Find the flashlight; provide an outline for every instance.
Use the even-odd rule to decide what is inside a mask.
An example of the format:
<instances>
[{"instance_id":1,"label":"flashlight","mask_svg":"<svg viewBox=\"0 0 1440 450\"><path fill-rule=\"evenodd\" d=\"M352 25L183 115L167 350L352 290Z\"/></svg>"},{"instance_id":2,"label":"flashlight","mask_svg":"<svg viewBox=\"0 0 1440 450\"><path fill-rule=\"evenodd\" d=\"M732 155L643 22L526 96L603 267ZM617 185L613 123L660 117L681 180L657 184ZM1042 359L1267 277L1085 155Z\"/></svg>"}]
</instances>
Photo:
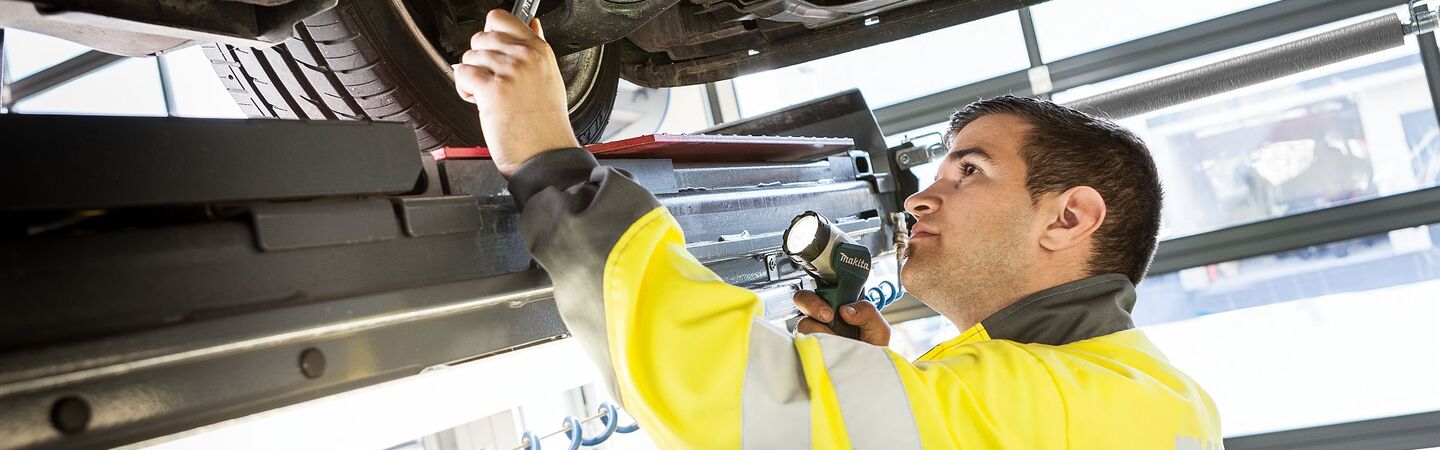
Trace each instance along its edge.
<instances>
[{"instance_id":1,"label":"flashlight","mask_svg":"<svg viewBox=\"0 0 1440 450\"><path fill-rule=\"evenodd\" d=\"M808 211L794 219L783 235L783 250L790 259L800 266L817 281L816 293L825 300L835 313L829 327L839 335L855 339L859 338L859 329L840 318L838 307L858 301L871 269L871 253L868 248L851 240L847 234L835 226L828 218L814 211Z\"/></svg>"}]
</instances>

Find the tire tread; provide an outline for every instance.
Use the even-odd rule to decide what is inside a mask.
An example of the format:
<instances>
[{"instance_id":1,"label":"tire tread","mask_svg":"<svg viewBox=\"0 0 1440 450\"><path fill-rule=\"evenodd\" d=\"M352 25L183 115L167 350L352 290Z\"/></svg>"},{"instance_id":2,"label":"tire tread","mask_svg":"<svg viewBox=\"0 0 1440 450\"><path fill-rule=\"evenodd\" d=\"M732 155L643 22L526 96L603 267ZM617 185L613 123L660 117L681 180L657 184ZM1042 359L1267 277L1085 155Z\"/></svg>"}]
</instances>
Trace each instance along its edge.
<instances>
[{"instance_id":1,"label":"tire tread","mask_svg":"<svg viewBox=\"0 0 1440 450\"><path fill-rule=\"evenodd\" d=\"M295 28L293 38L271 48L264 49L208 44L203 49L225 88L244 112L251 117L314 120L390 121L407 123L413 127L421 151L430 151L445 145L475 145L473 132L452 129L460 118L453 110L437 109L404 81L403 72L388 61L376 42L365 34L375 26L365 14L377 14L374 4L355 0L341 0L336 7L298 23ZM602 67L606 80L595 93L598 98L572 114L571 120L581 144L596 141L604 131L614 99L618 69L617 58ZM452 117L442 116L441 110L450 112Z\"/></svg>"},{"instance_id":2,"label":"tire tread","mask_svg":"<svg viewBox=\"0 0 1440 450\"><path fill-rule=\"evenodd\" d=\"M438 132L444 127L432 127L430 121L424 120L423 104L416 101L394 81L396 74L389 72L383 60L353 25L358 18L352 4L343 1L339 6L297 24L293 39L269 49L255 49L208 43L204 48L218 76L244 112L251 116L315 120L371 120L405 122L415 127L420 150L429 151L444 145L449 133Z\"/></svg>"}]
</instances>

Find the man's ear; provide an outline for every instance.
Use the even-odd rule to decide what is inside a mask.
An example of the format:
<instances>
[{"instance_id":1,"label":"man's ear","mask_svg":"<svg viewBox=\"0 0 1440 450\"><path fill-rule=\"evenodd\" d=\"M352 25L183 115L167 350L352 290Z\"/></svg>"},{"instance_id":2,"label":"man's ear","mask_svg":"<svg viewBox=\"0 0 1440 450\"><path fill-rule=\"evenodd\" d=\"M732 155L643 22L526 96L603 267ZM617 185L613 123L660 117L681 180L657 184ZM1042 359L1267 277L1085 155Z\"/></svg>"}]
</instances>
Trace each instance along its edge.
<instances>
[{"instance_id":1,"label":"man's ear","mask_svg":"<svg viewBox=\"0 0 1440 450\"><path fill-rule=\"evenodd\" d=\"M1087 186L1076 186L1060 194L1053 199L1058 207L1050 211L1056 211L1043 233L1040 240L1041 246L1050 251L1060 251L1080 245L1091 237L1104 221L1107 212L1104 200L1096 190Z\"/></svg>"}]
</instances>

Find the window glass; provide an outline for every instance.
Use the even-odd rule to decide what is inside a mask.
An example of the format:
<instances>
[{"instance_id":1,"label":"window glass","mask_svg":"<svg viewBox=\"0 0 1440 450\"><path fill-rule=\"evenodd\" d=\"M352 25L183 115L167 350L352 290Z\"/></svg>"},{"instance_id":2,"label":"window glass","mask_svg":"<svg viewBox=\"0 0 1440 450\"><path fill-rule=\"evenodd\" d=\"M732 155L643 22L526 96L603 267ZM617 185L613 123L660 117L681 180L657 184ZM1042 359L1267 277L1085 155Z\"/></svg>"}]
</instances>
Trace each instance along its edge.
<instances>
[{"instance_id":1,"label":"window glass","mask_svg":"<svg viewBox=\"0 0 1440 450\"><path fill-rule=\"evenodd\" d=\"M1219 408L1224 436L1240 436L1440 410L1440 354L1434 351L1440 336L1440 225L1429 225L1150 277L1140 283L1134 321L1180 370L1191 376L1209 393ZM910 360L931 348L958 335L957 329L942 317L936 316L895 324L891 347Z\"/></svg>"},{"instance_id":2,"label":"window glass","mask_svg":"<svg viewBox=\"0 0 1440 450\"><path fill-rule=\"evenodd\" d=\"M876 108L977 81L1027 68L1028 62L1017 13L1011 12L978 20L957 26L797 65L736 78L735 85L742 116L750 117L853 88L861 88L870 107Z\"/></svg>"},{"instance_id":3,"label":"window glass","mask_svg":"<svg viewBox=\"0 0 1440 450\"><path fill-rule=\"evenodd\" d=\"M1121 43L1274 2L1276 0L1217 0L1184 2L1183 5L1167 1L1133 0L1054 0L1030 7L1036 30L1036 36L1043 60L1049 62Z\"/></svg>"},{"instance_id":4,"label":"window glass","mask_svg":"<svg viewBox=\"0 0 1440 450\"><path fill-rule=\"evenodd\" d=\"M960 331L952 323L940 315L907 321L892 325L892 334L890 348L909 360L913 360L921 356L932 348L958 336Z\"/></svg>"},{"instance_id":5,"label":"window glass","mask_svg":"<svg viewBox=\"0 0 1440 450\"><path fill-rule=\"evenodd\" d=\"M1219 405L1225 436L1238 436L1440 410L1440 354L1433 351L1440 339L1440 225L1431 225L1153 276L1141 283L1134 319L1172 362L1203 385ZM1413 38L1405 46L1121 121L1146 139L1158 163L1168 198L1161 238L1170 238L1440 185L1440 130ZM1210 55L1141 74L1055 94L1062 103L1292 40L1311 31ZM912 358L959 333L939 316L897 324L893 347ZM941 124L905 134L944 128Z\"/></svg>"},{"instance_id":6,"label":"window glass","mask_svg":"<svg viewBox=\"0 0 1440 450\"><path fill-rule=\"evenodd\" d=\"M166 111L158 76L157 66L153 58L128 58L80 78L70 81L55 88L17 103L14 108L14 112L27 113L84 114L111 115L166 116Z\"/></svg>"},{"instance_id":7,"label":"window glass","mask_svg":"<svg viewBox=\"0 0 1440 450\"><path fill-rule=\"evenodd\" d=\"M1440 354L1434 350L1440 340L1440 285L1440 226L1431 225L1270 255L1194 268L1148 278L1140 284L1134 319L1177 367L1193 377L1209 392L1219 408L1225 435L1236 436L1440 410Z\"/></svg>"},{"instance_id":8,"label":"window glass","mask_svg":"<svg viewBox=\"0 0 1440 450\"><path fill-rule=\"evenodd\" d=\"M1090 96L1103 93L1218 62L1319 34L1370 20L1387 14L1400 14L1405 18L1408 14L1404 6L1401 6L1359 16L1292 33L1231 48L1152 69L1110 79L1053 93L1053 100L1062 104ZM1412 38L1406 40L1412 54L1416 52ZM1354 59L1350 62L1340 62L1333 66L1353 64Z\"/></svg>"},{"instance_id":9,"label":"window glass","mask_svg":"<svg viewBox=\"0 0 1440 450\"><path fill-rule=\"evenodd\" d=\"M1362 200L1440 185L1440 133L1415 41L1408 40L1406 45L1212 97L1118 121L1146 140L1160 169L1167 199L1161 236L1162 240ZM1061 104L1372 18L1374 14L1125 77L1054 94ZM889 138L896 144L904 137L945 130L943 123ZM935 168L922 166L915 169L925 187Z\"/></svg>"},{"instance_id":10,"label":"window glass","mask_svg":"<svg viewBox=\"0 0 1440 450\"><path fill-rule=\"evenodd\" d=\"M1416 45L1412 39L1407 45L1258 85L1119 121L1146 140L1160 170L1167 195L1161 239L1193 234L1393 194L1440 185L1440 155L1436 148L1436 118ZM1094 92L1056 94L1061 103Z\"/></svg>"},{"instance_id":11,"label":"window glass","mask_svg":"<svg viewBox=\"0 0 1440 450\"><path fill-rule=\"evenodd\" d=\"M86 52L89 48L69 41L27 31L5 28L4 62L5 70L8 74L8 80L18 80Z\"/></svg>"}]
</instances>

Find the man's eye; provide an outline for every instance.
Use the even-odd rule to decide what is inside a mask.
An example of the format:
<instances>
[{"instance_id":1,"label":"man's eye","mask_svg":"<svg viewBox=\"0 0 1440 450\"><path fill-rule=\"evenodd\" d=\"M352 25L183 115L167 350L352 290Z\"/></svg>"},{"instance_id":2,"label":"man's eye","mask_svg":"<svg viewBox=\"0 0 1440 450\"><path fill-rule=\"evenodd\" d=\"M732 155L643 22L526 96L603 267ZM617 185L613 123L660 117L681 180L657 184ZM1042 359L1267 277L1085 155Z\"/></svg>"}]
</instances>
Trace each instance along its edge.
<instances>
[{"instance_id":1,"label":"man's eye","mask_svg":"<svg viewBox=\"0 0 1440 450\"><path fill-rule=\"evenodd\" d=\"M974 173L978 172L978 167L972 164L964 163L960 166L962 177L973 175Z\"/></svg>"}]
</instances>

